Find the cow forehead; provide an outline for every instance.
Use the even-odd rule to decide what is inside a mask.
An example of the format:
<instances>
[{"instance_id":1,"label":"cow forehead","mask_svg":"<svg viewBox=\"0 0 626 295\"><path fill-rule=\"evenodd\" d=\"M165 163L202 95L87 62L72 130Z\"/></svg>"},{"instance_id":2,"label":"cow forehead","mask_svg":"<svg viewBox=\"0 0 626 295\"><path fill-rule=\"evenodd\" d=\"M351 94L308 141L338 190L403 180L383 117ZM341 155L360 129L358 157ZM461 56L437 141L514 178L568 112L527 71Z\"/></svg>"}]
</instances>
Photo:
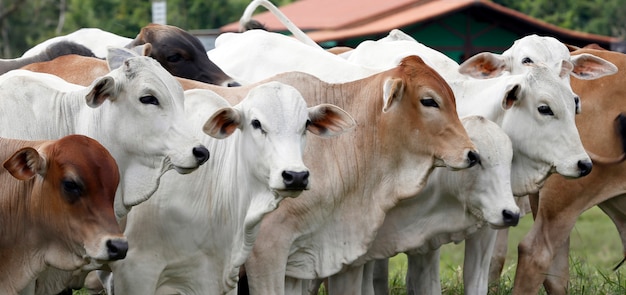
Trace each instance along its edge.
<instances>
[{"instance_id":1,"label":"cow forehead","mask_svg":"<svg viewBox=\"0 0 626 295\"><path fill-rule=\"evenodd\" d=\"M503 52L503 56L513 59L514 66L521 66L521 63L524 58L530 58L535 63L544 63L546 66L555 67L560 71L561 63L564 60L569 60L570 56L569 52L566 46L556 39L552 37L546 37L534 35L529 35L515 41L512 47Z\"/></svg>"},{"instance_id":2,"label":"cow forehead","mask_svg":"<svg viewBox=\"0 0 626 295\"><path fill-rule=\"evenodd\" d=\"M403 58L398 68L401 72L404 81L418 87L426 87L433 90L438 94L442 96L441 99L452 99L452 106L454 107L455 98L451 88L439 73L429 66L418 56L413 55Z\"/></svg>"},{"instance_id":3,"label":"cow forehead","mask_svg":"<svg viewBox=\"0 0 626 295\"><path fill-rule=\"evenodd\" d=\"M85 184L99 190L109 191L107 195L113 198L113 193L117 188L119 180L119 170L116 162L109 152L99 143L95 140L85 136L75 135L70 135L60 139L54 144L47 147L50 158L54 160L51 164L49 174L56 178L68 178L74 180L79 180Z\"/></svg>"},{"instance_id":4,"label":"cow forehead","mask_svg":"<svg viewBox=\"0 0 626 295\"><path fill-rule=\"evenodd\" d=\"M272 124L276 130L285 130L290 127L303 128L308 117L307 106L305 101L301 94L294 87L284 84L276 82L270 82L256 87L251 90L246 98L239 105L244 111L244 115L248 120L259 119Z\"/></svg>"},{"instance_id":5,"label":"cow forehead","mask_svg":"<svg viewBox=\"0 0 626 295\"><path fill-rule=\"evenodd\" d=\"M115 76L122 72L125 77L128 84L126 89L142 91L149 88L154 90L163 91L169 94L174 94L173 98L179 100L182 104L183 95L183 91L182 87L178 81L154 59L150 57L139 56L126 59L125 66L110 72L108 75ZM143 82L141 85L131 84L137 81ZM161 93L152 93L152 95L163 94ZM162 99L166 97L158 97Z\"/></svg>"},{"instance_id":6,"label":"cow forehead","mask_svg":"<svg viewBox=\"0 0 626 295\"><path fill-rule=\"evenodd\" d=\"M537 98L542 99L546 99L550 101L552 106L563 106L564 103L568 110L569 109L574 110L576 105L575 100L576 96L572 90L568 82L554 75L552 70L547 67L539 66L528 66L529 71L526 80L528 83L527 91L529 91L531 96L537 95Z\"/></svg>"}]
</instances>

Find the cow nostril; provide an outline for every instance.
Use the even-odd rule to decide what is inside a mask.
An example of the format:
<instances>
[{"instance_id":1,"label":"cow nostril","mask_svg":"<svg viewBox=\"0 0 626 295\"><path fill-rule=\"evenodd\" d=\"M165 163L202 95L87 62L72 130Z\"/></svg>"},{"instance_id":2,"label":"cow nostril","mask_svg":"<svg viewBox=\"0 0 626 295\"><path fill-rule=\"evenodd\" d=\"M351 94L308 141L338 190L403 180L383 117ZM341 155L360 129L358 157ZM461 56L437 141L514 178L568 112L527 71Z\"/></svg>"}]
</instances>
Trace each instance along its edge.
<instances>
[{"instance_id":1,"label":"cow nostril","mask_svg":"<svg viewBox=\"0 0 626 295\"><path fill-rule=\"evenodd\" d=\"M506 209L502 211L503 220L505 225L508 226L515 226L518 224L519 220L519 213L515 213L509 210L506 210Z\"/></svg>"},{"instance_id":2,"label":"cow nostril","mask_svg":"<svg viewBox=\"0 0 626 295\"><path fill-rule=\"evenodd\" d=\"M588 175L591 171L592 169L592 162L584 161L578 161L577 165L580 170L580 173L579 173L581 177L584 176Z\"/></svg>"},{"instance_id":3,"label":"cow nostril","mask_svg":"<svg viewBox=\"0 0 626 295\"><path fill-rule=\"evenodd\" d=\"M468 153L467 157L469 162L469 167L471 167L475 165L480 163L480 156L479 154L475 152L470 150Z\"/></svg>"},{"instance_id":4,"label":"cow nostril","mask_svg":"<svg viewBox=\"0 0 626 295\"><path fill-rule=\"evenodd\" d=\"M294 190L301 190L305 189L308 185L309 172L307 171L302 172L288 171L283 171L282 173L283 181L287 189Z\"/></svg>"},{"instance_id":5,"label":"cow nostril","mask_svg":"<svg viewBox=\"0 0 626 295\"><path fill-rule=\"evenodd\" d=\"M192 152L196 159L199 165L201 165L206 162L209 158L210 154L207 148L203 146L199 146L193 148Z\"/></svg>"},{"instance_id":6,"label":"cow nostril","mask_svg":"<svg viewBox=\"0 0 626 295\"><path fill-rule=\"evenodd\" d=\"M235 81L232 81L228 83L227 86L228 87L240 87L241 85L241 84Z\"/></svg>"},{"instance_id":7,"label":"cow nostril","mask_svg":"<svg viewBox=\"0 0 626 295\"><path fill-rule=\"evenodd\" d=\"M128 250L128 242L124 240L108 240L106 243L107 250L108 254L110 260L117 260L125 258Z\"/></svg>"}]
</instances>

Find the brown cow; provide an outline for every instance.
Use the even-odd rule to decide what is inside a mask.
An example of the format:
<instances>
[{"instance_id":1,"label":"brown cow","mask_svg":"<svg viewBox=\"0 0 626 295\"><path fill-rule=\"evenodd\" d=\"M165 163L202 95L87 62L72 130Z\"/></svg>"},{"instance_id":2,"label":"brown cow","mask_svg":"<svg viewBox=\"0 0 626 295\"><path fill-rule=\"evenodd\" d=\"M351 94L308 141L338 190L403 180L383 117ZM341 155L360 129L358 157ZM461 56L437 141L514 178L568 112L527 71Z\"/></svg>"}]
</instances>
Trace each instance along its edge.
<instances>
[{"instance_id":1,"label":"brown cow","mask_svg":"<svg viewBox=\"0 0 626 295\"><path fill-rule=\"evenodd\" d=\"M542 281L550 294L567 294L567 284L569 280L568 260L569 246L569 235L579 215L597 204L612 218L620 230L622 241L626 241L625 231L626 209L623 195L626 190L626 184L623 180L626 163L595 161L593 171L587 176L579 179L569 180L556 175L549 177L539 195L531 196L531 205L535 214L535 222L531 230L519 245L519 254L513 294L538 294ZM583 48L575 51L572 55L587 53L606 59L618 67L618 73L593 80L580 80L572 77L571 83L573 90L581 97L583 112L575 118L582 141L587 150L594 154L600 154L621 159L624 152L622 140L623 134L614 131L617 117L617 130L624 132L626 119L622 115L626 110L626 90L621 87L626 81L626 55L621 53Z\"/></svg>"},{"instance_id":2,"label":"brown cow","mask_svg":"<svg viewBox=\"0 0 626 295\"><path fill-rule=\"evenodd\" d=\"M3 264L0 270L0 294L16 294L48 266L66 270L75 270L88 263L123 259L126 255L128 244L117 224L113 208L114 197L119 181L118 167L114 159L104 147L96 141L83 135L69 135L58 140L38 141L28 141L0 138L0 158L4 163L4 169L0 169L0 260Z\"/></svg>"},{"instance_id":3,"label":"brown cow","mask_svg":"<svg viewBox=\"0 0 626 295\"><path fill-rule=\"evenodd\" d=\"M238 86L240 85L225 73L208 58L206 51L204 47L198 38L183 30L177 27L173 26L157 24L150 24L142 28L140 32L134 40L125 47L130 48L148 43L152 43L152 50L147 54L155 59L169 72L174 76L181 77L216 85L227 86Z\"/></svg>"}]
</instances>

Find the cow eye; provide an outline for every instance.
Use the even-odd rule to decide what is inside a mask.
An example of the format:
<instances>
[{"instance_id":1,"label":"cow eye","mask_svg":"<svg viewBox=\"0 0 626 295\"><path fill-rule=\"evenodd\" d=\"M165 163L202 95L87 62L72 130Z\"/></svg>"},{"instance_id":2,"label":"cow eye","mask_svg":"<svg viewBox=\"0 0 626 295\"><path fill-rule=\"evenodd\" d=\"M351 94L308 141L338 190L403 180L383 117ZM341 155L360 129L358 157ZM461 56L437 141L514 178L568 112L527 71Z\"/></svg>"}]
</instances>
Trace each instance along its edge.
<instances>
[{"instance_id":1,"label":"cow eye","mask_svg":"<svg viewBox=\"0 0 626 295\"><path fill-rule=\"evenodd\" d=\"M166 58L168 62L174 63L180 61L182 59L182 55L178 53L171 55Z\"/></svg>"},{"instance_id":2,"label":"cow eye","mask_svg":"<svg viewBox=\"0 0 626 295\"><path fill-rule=\"evenodd\" d=\"M140 98L140 102L144 104L150 104L159 106L159 100L155 97L151 95L147 95Z\"/></svg>"},{"instance_id":3,"label":"cow eye","mask_svg":"<svg viewBox=\"0 0 626 295\"><path fill-rule=\"evenodd\" d=\"M430 107L440 108L437 102L432 98L423 98L425 99L421 99L420 102L423 106Z\"/></svg>"},{"instance_id":4,"label":"cow eye","mask_svg":"<svg viewBox=\"0 0 626 295\"><path fill-rule=\"evenodd\" d=\"M540 114L545 115L553 116L554 114L550 107L546 105L543 105L538 107L538 110Z\"/></svg>"},{"instance_id":5,"label":"cow eye","mask_svg":"<svg viewBox=\"0 0 626 295\"><path fill-rule=\"evenodd\" d=\"M78 200L82 194L83 190L82 186L78 183L72 180L63 180L61 184L64 194L67 198L70 203L72 203Z\"/></svg>"},{"instance_id":6,"label":"cow eye","mask_svg":"<svg viewBox=\"0 0 626 295\"><path fill-rule=\"evenodd\" d=\"M264 134L266 133L263 129L261 124L259 120L257 119L253 119L251 122L252 127L259 130Z\"/></svg>"},{"instance_id":7,"label":"cow eye","mask_svg":"<svg viewBox=\"0 0 626 295\"><path fill-rule=\"evenodd\" d=\"M535 63L528 57L524 57L522 61L522 64L530 64Z\"/></svg>"}]
</instances>

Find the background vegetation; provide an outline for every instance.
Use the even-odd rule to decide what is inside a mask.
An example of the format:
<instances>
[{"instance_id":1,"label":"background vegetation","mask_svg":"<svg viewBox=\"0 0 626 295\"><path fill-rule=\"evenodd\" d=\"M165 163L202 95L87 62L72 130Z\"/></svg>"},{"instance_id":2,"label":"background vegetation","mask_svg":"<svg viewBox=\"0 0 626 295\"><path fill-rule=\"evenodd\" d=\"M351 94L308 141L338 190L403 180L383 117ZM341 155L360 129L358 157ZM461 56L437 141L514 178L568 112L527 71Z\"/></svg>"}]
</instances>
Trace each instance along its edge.
<instances>
[{"instance_id":1,"label":"background vegetation","mask_svg":"<svg viewBox=\"0 0 626 295\"><path fill-rule=\"evenodd\" d=\"M151 21L151 0L0 0L0 58L13 58L21 55L24 51L42 41L58 35L63 35L84 27L96 27L123 36L134 38L141 28ZM492 0L495 2L561 27L597 34L619 37L626 37L626 0ZM167 0L167 23L188 30L218 28L228 23L238 20L250 0ZM284 5L295 0L271 0L277 5Z\"/></svg>"}]
</instances>

